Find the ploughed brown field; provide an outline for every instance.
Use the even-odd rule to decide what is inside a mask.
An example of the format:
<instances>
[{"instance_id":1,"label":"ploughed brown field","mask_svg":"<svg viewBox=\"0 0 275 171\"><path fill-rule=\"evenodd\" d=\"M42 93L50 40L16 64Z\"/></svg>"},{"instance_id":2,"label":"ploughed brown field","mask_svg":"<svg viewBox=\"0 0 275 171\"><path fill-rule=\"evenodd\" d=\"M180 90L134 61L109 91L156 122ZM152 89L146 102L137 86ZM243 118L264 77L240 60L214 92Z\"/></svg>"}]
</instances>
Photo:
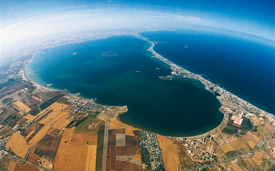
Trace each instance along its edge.
<instances>
[{"instance_id":1,"label":"ploughed brown field","mask_svg":"<svg viewBox=\"0 0 275 171\"><path fill-rule=\"evenodd\" d=\"M109 124L108 144L107 151L107 165L106 170L109 171L115 170L128 171L128 170L135 171L140 171L142 170L141 163L140 146L139 141L139 130L135 128L128 125L122 123L116 119L112 119Z\"/></svg>"}]
</instances>

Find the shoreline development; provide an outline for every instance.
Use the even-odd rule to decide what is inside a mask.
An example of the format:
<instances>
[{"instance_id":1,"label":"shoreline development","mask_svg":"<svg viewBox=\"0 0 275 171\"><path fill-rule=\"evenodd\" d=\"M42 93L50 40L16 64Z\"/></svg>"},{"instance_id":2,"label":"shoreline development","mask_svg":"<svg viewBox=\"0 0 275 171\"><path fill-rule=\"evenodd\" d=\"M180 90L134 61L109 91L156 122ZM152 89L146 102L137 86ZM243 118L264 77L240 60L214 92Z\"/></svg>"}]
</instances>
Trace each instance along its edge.
<instances>
[{"instance_id":1,"label":"shoreline development","mask_svg":"<svg viewBox=\"0 0 275 171\"><path fill-rule=\"evenodd\" d=\"M227 125L228 118L230 111L231 110L224 106L227 106L228 101L234 102L234 103L238 104L238 110L240 110L244 113L251 113L256 114L261 116L265 116L272 122L275 120L273 115L266 112L256 107L235 95L224 89L204 78L201 75L193 73L177 65L165 58L159 54L153 49L157 42L147 40L147 38L145 38L137 34L132 35L137 38L142 39L151 44L151 45L147 50L151 52L153 56L152 57L156 58L161 61L167 64L171 69L172 70L171 75L164 76L160 76L160 79L170 80L174 77L181 77L194 79L199 81L204 85L206 90L210 91L218 99L221 104L220 112L224 114L223 118L221 122L218 126L213 129L202 134L191 136L182 136L185 137L193 137L200 136L206 134L208 134L216 130L223 130ZM48 91L58 91L58 90L40 85L27 77L29 81L31 81L38 89ZM102 56L115 56L118 55L114 52L103 52ZM219 94L219 96L217 96L214 94ZM26 72L23 73L27 76ZM172 136L167 136L170 137L174 137Z\"/></svg>"},{"instance_id":2,"label":"shoreline development","mask_svg":"<svg viewBox=\"0 0 275 171\"><path fill-rule=\"evenodd\" d=\"M26 72L26 65L32 59L22 60L7 66L10 68L0 92L2 106L0 110L2 124L0 124L1 135L0 142L1 151L0 160L1 164L0 169L12 168L8 170L22 170L26 168L38 168L46 170L66 170L70 168L84 170L88 168L95 170L120 170L127 168L131 170L197 170L205 168L212 170L275 170L275 141L274 116L258 108L197 74L191 72L175 64L159 54L153 48L158 43L149 40L137 34L130 34L151 44L145 44L148 51L147 59L153 57L154 61L161 63L168 71L163 76L155 75L164 80L187 79L195 82L199 81L205 85L205 89L211 92L221 103L219 110L224 115L221 123L213 129L202 134L186 136L165 136L135 127L121 121L119 116L128 111L127 106L115 106L105 105L95 102L96 98L92 99L83 97L80 93L76 94L40 84L29 78ZM241 127L235 127L235 122L241 114L243 121ZM227 128L235 128L235 132ZM31 108L29 112L24 109ZM165 118L171 117L167 114ZM51 149L46 151L42 149Z\"/></svg>"}]
</instances>

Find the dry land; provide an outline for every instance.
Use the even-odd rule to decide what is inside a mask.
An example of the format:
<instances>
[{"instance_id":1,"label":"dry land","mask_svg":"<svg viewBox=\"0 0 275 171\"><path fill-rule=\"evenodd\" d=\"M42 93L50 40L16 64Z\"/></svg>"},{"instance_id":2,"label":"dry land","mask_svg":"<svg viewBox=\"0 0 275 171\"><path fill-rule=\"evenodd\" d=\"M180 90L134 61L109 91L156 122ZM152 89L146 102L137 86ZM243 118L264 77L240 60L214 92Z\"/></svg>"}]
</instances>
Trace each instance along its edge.
<instances>
[{"instance_id":1,"label":"dry land","mask_svg":"<svg viewBox=\"0 0 275 171\"><path fill-rule=\"evenodd\" d=\"M229 144L220 145L220 146L224 153L226 153L230 151L234 151L234 148L228 143Z\"/></svg>"},{"instance_id":2,"label":"dry land","mask_svg":"<svg viewBox=\"0 0 275 171\"><path fill-rule=\"evenodd\" d=\"M96 167L96 153L97 145L88 145L87 148L88 146L87 153L86 164L85 171L95 171Z\"/></svg>"},{"instance_id":3,"label":"dry land","mask_svg":"<svg viewBox=\"0 0 275 171\"><path fill-rule=\"evenodd\" d=\"M96 168L97 144L97 135L90 135L83 133L78 133L79 131L80 130L76 131L78 127L75 128L65 129L58 148L54 163L54 170L65 170L63 171L71 170L75 171L80 170L78 171L87 170L95 170ZM88 131L88 126L87 124L85 130Z\"/></svg>"},{"instance_id":4,"label":"dry land","mask_svg":"<svg viewBox=\"0 0 275 171\"><path fill-rule=\"evenodd\" d=\"M18 156L22 158L24 158L27 153L29 149L29 146L25 139L20 133L16 132L15 132L10 139L6 145L6 150L9 151L9 150L16 154Z\"/></svg>"},{"instance_id":5,"label":"dry land","mask_svg":"<svg viewBox=\"0 0 275 171\"><path fill-rule=\"evenodd\" d=\"M19 101L17 101L13 103L14 105L22 110L27 113L31 110L30 108L23 103Z\"/></svg>"},{"instance_id":6,"label":"dry land","mask_svg":"<svg viewBox=\"0 0 275 171\"><path fill-rule=\"evenodd\" d=\"M69 150L70 143L74 129L75 128L70 128L72 129L65 129L59 145L56 156L54 162L54 167L53 169L58 171L59 170L63 170L63 169L65 162L65 158L67 154L68 148Z\"/></svg>"},{"instance_id":7,"label":"dry land","mask_svg":"<svg viewBox=\"0 0 275 171\"><path fill-rule=\"evenodd\" d=\"M16 162L15 161L11 161L9 162L8 171L14 171L14 170L16 166Z\"/></svg>"},{"instance_id":8,"label":"dry land","mask_svg":"<svg viewBox=\"0 0 275 171\"><path fill-rule=\"evenodd\" d=\"M134 131L140 130L138 129L133 127L125 124L121 122L115 118L113 120L112 118L109 124L109 129L125 129L125 135L134 136L135 136L133 132Z\"/></svg>"},{"instance_id":9,"label":"dry land","mask_svg":"<svg viewBox=\"0 0 275 171\"><path fill-rule=\"evenodd\" d=\"M172 140L168 139L168 138L163 136L157 135L158 143L159 141L159 146L161 150L162 158L164 163L165 169L167 171L173 171L180 170L180 162L179 157L177 151L178 151L175 146Z\"/></svg>"},{"instance_id":10,"label":"dry land","mask_svg":"<svg viewBox=\"0 0 275 171\"><path fill-rule=\"evenodd\" d=\"M29 122L34 120L35 118L35 116L28 114L26 115L22 118L27 119L27 123L29 123Z\"/></svg>"},{"instance_id":11,"label":"dry land","mask_svg":"<svg viewBox=\"0 0 275 171\"><path fill-rule=\"evenodd\" d=\"M38 101L43 102L41 99L35 96L33 96L31 97Z\"/></svg>"},{"instance_id":12,"label":"dry land","mask_svg":"<svg viewBox=\"0 0 275 171\"><path fill-rule=\"evenodd\" d=\"M26 139L28 139L37 131L33 129L26 137Z\"/></svg>"},{"instance_id":13,"label":"dry land","mask_svg":"<svg viewBox=\"0 0 275 171\"><path fill-rule=\"evenodd\" d=\"M199 80L204 84L206 89L215 94L223 106L219 109L226 117L218 128L205 134L192 137L166 137L143 131L125 124L116 119L119 114L127 111L127 107L106 106L97 104L91 99L85 99L77 95L67 93L63 91L57 91L38 85L27 80L22 71L28 60L18 60L6 66L7 70L0 70L1 81L0 92L0 147L8 152L1 151L1 157L8 158L28 156L28 162L50 169L57 170L101 171L106 169L111 171L120 170L130 171L153 170L180 170L193 169L220 170L275 170L275 138L273 137L275 121L274 116L267 113L250 104L229 92L205 79L200 75L192 73L174 64L157 53L153 49L155 42L147 41L153 45L148 49L158 59L169 65L172 70L171 75L161 78L172 79L175 75ZM35 167L11 160L11 161L1 161L0 170L39 170ZM231 117L240 115L243 120L242 125L234 126ZM107 154L103 161L103 148ZM107 128L104 136L105 123L109 123ZM104 167L102 162L107 161ZM104 138L106 142L104 149Z\"/></svg>"},{"instance_id":14,"label":"dry land","mask_svg":"<svg viewBox=\"0 0 275 171\"><path fill-rule=\"evenodd\" d=\"M28 142L32 148L33 147L48 133L48 131L52 128L60 129L65 127L70 122L68 121L69 113L66 111L62 111L68 106L63 104L57 103L55 103L53 104L39 114L38 113L38 118L35 120L38 122L43 125L44 125L40 130L40 131L35 134L32 139L31 138Z\"/></svg>"},{"instance_id":15,"label":"dry land","mask_svg":"<svg viewBox=\"0 0 275 171\"><path fill-rule=\"evenodd\" d=\"M48 158L46 159L50 162L53 162L56 155L57 150L62 136L62 133L60 133L56 135L52 134L48 134L37 144L35 148L34 153L41 158L43 157Z\"/></svg>"},{"instance_id":16,"label":"dry land","mask_svg":"<svg viewBox=\"0 0 275 171\"><path fill-rule=\"evenodd\" d=\"M115 118L110 120L109 127L108 139L107 154L107 164L106 169L107 171L120 170L125 170L129 169L135 171L135 170L139 171L142 169L141 166L141 159L139 143L139 130L137 129L122 123L116 119Z\"/></svg>"}]
</instances>

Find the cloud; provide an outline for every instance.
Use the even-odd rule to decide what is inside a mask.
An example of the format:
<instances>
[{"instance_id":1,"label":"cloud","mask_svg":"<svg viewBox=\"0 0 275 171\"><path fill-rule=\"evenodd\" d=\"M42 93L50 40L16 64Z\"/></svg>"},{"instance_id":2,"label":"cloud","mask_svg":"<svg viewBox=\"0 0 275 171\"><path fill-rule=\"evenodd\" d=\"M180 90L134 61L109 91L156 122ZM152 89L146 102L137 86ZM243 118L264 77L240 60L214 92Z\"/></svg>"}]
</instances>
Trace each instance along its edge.
<instances>
[{"instance_id":1,"label":"cloud","mask_svg":"<svg viewBox=\"0 0 275 171\"><path fill-rule=\"evenodd\" d=\"M249 23L245 26L239 27L241 23L237 21L232 21L228 19L223 19L221 20L214 17L208 17L210 16L203 17L196 15L174 13L145 10L131 9L123 9L112 7L90 9L82 6L80 9L74 9L45 14L26 18L22 20L9 24L3 22L1 31L2 37L2 44L6 44L21 40L50 34L68 32L74 32L86 30L123 29L179 29L187 25L198 25L223 28L234 30L251 34L253 34L267 38L273 32L269 29L259 32L260 26L256 27Z\"/></svg>"}]
</instances>

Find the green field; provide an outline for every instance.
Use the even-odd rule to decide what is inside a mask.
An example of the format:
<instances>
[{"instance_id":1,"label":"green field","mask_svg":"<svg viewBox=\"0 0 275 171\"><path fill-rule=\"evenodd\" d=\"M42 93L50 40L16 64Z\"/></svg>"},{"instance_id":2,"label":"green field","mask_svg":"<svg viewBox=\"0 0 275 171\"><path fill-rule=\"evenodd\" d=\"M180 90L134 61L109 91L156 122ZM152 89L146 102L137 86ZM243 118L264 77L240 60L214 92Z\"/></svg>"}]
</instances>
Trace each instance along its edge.
<instances>
[{"instance_id":1,"label":"green field","mask_svg":"<svg viewBox=\"0 0 275 171\"><path fill-rule=\"evenodd\" d=\"M97 133L99 128L97 127L93 130L88 130L89 125L93 123L97 123L101 120L95 118L97 117L94 116L89 116L85 118L84 118L81 120L80 120L76 123L74 132L77 133L86 133L92 135L90 134L95 134Z\"/></svg>"},{"instance_id":2,"label":"green field","mask_svg":"<svg viewBox=\"0 0 275 171\"><path fill-rule=\"evenodd\" d=\"M231 135L235 134L239 131L237 129L229 125L228 125L221 131L224 133Z\"/></svg>"}]
</instances>

